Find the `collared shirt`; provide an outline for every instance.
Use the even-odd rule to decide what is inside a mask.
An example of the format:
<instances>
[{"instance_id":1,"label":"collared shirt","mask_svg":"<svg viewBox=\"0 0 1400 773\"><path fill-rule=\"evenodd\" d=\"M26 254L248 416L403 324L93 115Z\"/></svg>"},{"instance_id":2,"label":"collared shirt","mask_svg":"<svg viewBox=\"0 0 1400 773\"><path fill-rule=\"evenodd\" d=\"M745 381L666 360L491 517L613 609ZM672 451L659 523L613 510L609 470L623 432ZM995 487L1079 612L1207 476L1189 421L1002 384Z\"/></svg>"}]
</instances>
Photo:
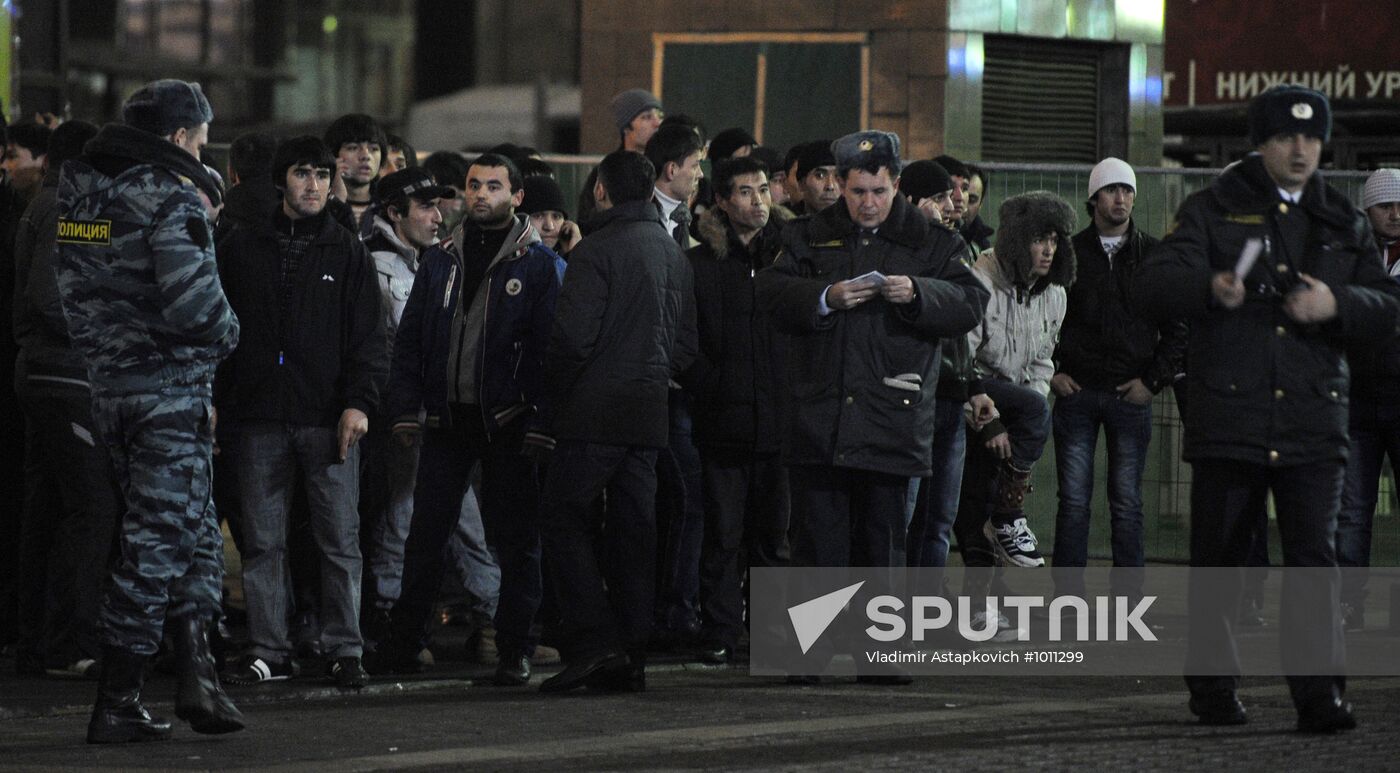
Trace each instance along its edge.
<instances>
[{"instance_id":1,"label":"collared shirt","mask_svg":"<svg viewBox=\"0 0 1400 773\"><path fill-rule=\"evenodd\" d=\"M1298 204L1301 197L1301 191L1291 193L1281 188L1278 188L1278 192L1283 200L1293 204Z\"/></svg>"},{"instance_id":2,"label":"collared shirt","mask_svg":"<svg viewBox=\"0 0 1400 773\"><path fill-rule=\"evenodd\" d=\"M673 198L663 192L658 188L654 188L654 197L659 206L662 219L668 224L671 222L670 217L672 212L684 202Z\"/></svg>"}]
</instances>

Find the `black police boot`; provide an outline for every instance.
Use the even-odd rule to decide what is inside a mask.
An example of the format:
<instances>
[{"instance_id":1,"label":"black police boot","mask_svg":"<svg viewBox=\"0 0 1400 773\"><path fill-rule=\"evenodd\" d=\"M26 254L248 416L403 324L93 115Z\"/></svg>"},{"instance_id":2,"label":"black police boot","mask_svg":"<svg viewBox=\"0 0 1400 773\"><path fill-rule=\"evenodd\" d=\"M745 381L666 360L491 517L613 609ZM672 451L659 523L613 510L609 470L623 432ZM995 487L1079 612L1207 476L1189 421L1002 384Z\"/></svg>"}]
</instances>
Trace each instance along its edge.
<instances>
[{"instance_id":1,"label":"black police boot","mask_svg":"<svg viewBox=\"0 0 1400 773\"><path fill-rule=\"evenodd\" d=\"M243 717L222 689L218 680L216 664L209 645L206 622L196 616L186 616L172 622L178 680L176 703L176 717L189 722L193 731L204 734L220 734L234 732L244 728Z\"/></svg>"},{"instance_id":2,"label":"black police boot","mask_svg":"<svg viewBox=\"0 0 1400 773\"><path fill-rule=\"evenodd\" d=\"M86 741L94 744L165 740L171 736L171 722L153 716L141 705L140 696L148 657L123 649L107 647L104 652L97 700L88 727Z\"/></svg>"}]
</instances>

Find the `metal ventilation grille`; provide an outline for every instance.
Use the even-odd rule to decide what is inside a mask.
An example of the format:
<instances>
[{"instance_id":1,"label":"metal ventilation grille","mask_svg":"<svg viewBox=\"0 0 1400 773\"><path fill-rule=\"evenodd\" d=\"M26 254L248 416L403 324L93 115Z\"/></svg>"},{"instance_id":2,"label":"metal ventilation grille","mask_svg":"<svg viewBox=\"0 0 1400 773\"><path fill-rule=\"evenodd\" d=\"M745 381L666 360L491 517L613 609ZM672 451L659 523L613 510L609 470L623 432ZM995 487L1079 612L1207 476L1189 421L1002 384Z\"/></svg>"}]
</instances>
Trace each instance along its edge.
<instances>
[{"instance_id":1,"label":"metal ventilation grille","mask_svg":"<svg viewBox=\"0 0 1400 773\"><path fill-rule=\"evenodd\" d=\"M1095 46L1063 42L988 36L985 43L982 155L986 160L1005 161L1072 162L1094 163L1099 159L1100 49Z\"/></svg>"}]
</instances>

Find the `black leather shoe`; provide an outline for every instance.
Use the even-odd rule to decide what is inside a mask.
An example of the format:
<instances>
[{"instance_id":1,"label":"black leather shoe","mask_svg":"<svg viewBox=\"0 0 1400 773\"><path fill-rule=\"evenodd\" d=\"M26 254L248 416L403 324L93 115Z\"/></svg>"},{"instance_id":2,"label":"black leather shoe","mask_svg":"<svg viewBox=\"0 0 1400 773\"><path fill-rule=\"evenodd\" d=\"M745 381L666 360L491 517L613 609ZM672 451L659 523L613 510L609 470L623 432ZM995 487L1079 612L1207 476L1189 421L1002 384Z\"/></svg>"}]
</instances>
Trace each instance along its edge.
<instances>
[{"instance_id":1,"label":"black leather shoe","mask_svg":"<svg viewBox=\"0 0 1400 773\"><path fill-rule=\"evenodd\" d=\"M1199 718L1200 724L1215 726L1240 725L1247 722L1246 710L1233 691L1222 691L1191 696L1188 706L1191 712Z\"/></svg>"},{"instance_id":2,"label":"black leather shoe","mask_svg":"<svg viewBox=\"0 0 1400 773\"><path fill-rule=\"evenodd\" d=\"M1350 703L1336 697L1315 702L1301 709L1298 716L1297 731L1304 733L1333 733L1338 731L1355 729L1357 725Z\"/></svg>"},{"instance_id":3,"label":"black leather shoe","mask_svg":"<svg viewBox=\"0 0 1400 773\"><path fill-rule=\"evenodd\" d=\"M103 663L97 700L87 730L86 741L92 744L167 740L171 734L171 723L165 719L153 717L141 704L140 696L145 674L147 657L122 649L110 647L104 649Z\"/></svg>"},{"instance_id":4,"label":"black leather shoe","mask_svg":"<svg viewBox=\"0 0 1400 773\"><path fill-rule=\"evenodd\" d=\"M621 667L608 669L600 673L588 683L588 690L607 693L641 693L646 691L646 682L645 671L646 659L643 652L629 656L627 664Z\"/></svg>"},{"instance_id":5,"label":"black leather shoe","mask_svg":"<svg viewBox=\"0 0 1400 773\"><path fill-rule=\"evenodd\" d=\"M531 660L523 655L516 657L506 657L500 659L494 674L490 677L484 678L474 681L474 684L480 684L485 686L515 687L528 685L532 674Z\"/></svg>"},{"instance_id":6,"label":"black leather shoe","mask_svg":"<svg viewBox=\"0 0 1400 773\"><path fill-rule=\"evenodd\" d=\"M545 680L540 687L542 693L561 693L585 686L598 679L607 672L625 669L628 664L628 657L623 653L612 649L593 656L571 662L558 674Z\"/></svg>"},{"instance_id":7,"label":"black leather shoe","mask_svg":"<svg viewBox=\"0 0 1400 773\"><path fill-rule=\"evenodd\" d=\"M178 676L178 685L176 699L176 717L189 722L195 732L205 734L222 734L242 730L245 725L241 714L220 686L215 659L212 654L207 634L209 622L190 615L174 621L172 635L174 642L176 671Z\"/></svg>"},{"instance_id":8,"label":"black leather shoe","mask_svg":"<svg viewBox=\"0 0 1400 773\"><path fill-rule=\"evenodd\" d=\"M721 644L711 644L700 647L697 651L698 658L701 662L709 664L722 665L730 663L733 658L733 651L731 647Z\"/></svg>"}]
</instances>

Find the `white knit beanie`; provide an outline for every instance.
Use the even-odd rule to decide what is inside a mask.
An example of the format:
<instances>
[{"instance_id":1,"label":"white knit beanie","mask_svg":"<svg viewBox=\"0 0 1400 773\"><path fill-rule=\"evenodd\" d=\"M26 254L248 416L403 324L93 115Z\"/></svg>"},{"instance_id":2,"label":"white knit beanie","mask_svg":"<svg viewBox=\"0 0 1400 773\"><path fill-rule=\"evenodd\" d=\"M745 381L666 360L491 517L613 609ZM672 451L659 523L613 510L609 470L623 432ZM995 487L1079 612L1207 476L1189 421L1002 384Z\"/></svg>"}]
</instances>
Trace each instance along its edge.
<instances>
[{"instance_id":1,"label":"white knit beanie","mask_svg":"<svg viewBox=\"0 0 1400 773\"><path fill-rule=\"evenodd\" d=\"M1105 187L1115 184L1124 184L1136 191L1136 178L1132 167L1122 160L1115 157L1108 157L1097 164L1092 170L1089 178L1088 197L1093 198L1098 191Z\"/></svg>"},{"instance_id":2,"label":"white knit beanie","mask_svg":"<svg viewBox=\"0 0 1400 773\"><path fill-rule=\"evenodd\" d=\"M1362 197L1362 209L1369 209L1372 205L1400 202L1400 170L1389 168L1384 168L1376 171L1368 178L1364 186Z\"/></svg>"}]
</instances>

